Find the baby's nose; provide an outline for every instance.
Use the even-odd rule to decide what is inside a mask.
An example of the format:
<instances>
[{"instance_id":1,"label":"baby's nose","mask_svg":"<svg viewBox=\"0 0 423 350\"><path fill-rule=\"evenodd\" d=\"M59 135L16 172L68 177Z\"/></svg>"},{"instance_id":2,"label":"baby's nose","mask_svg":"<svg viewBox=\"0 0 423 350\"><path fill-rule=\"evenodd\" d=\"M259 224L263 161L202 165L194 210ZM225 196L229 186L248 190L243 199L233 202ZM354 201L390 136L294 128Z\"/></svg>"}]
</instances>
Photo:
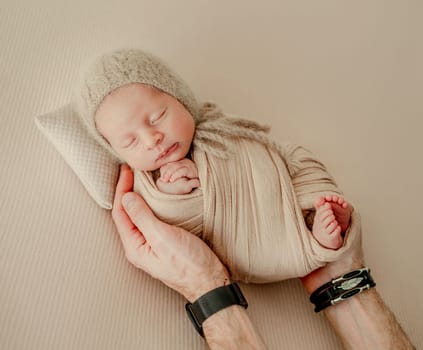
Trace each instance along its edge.
<instances>
[{"instance_id":1,"label":"baby's nose","mask_svg":"<svg viewBox=\"0 0 423 350\"><path fill-rule=\"evenodd\" d=\"M156 133L151 133L145 140L145 147L149 150L153 149L156 146L163 140L163 134L158 132L154 132Z\"/></svg>"}]
</instances>

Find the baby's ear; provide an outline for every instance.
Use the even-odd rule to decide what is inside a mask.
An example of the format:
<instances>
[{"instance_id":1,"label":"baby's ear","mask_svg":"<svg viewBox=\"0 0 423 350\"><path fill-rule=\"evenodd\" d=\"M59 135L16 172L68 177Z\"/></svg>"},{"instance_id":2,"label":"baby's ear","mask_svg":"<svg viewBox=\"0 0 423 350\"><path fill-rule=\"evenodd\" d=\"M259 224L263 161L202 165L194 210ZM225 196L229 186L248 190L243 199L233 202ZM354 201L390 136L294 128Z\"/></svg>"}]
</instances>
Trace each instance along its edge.
<instances>
[{"instance_id":1,"label":"baby's ear","mask_svg":"<svg viewBox=\"0 0 423 350\"><path fill-rule=\"evenodd\" d=\"M77 176L90 195L100 207L111 210L113 202L116 182L119 172L119 163L118 159L96 141L88 132L79 117L70 104L68 104L46 114L35 117L35 122L38 128L60 154Z\"/></svg>"}]
</instances>

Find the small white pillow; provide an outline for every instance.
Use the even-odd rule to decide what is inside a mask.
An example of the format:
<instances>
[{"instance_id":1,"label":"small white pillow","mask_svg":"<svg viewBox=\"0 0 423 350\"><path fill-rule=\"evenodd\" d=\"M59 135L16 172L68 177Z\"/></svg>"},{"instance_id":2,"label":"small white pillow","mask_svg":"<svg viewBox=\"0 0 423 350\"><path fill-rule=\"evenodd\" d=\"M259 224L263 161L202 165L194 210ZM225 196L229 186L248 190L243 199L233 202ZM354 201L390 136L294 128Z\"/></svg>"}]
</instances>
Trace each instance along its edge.
<instances>
[{"instance_id":1,"label":"small white pillow","mask_svg":"<svg viewBox=\"0 0 423 350\"><path fill-rule=\"evenodd\" d=\"M103 208L108 209L112 208L115 189L119 173L119 162L93 139L85 128L69 103L61 108L40 116L35 117L35 123L41 131L54 146L61 155L76 174L88 192L98 205Z\"/></svg>"}]
</instances>

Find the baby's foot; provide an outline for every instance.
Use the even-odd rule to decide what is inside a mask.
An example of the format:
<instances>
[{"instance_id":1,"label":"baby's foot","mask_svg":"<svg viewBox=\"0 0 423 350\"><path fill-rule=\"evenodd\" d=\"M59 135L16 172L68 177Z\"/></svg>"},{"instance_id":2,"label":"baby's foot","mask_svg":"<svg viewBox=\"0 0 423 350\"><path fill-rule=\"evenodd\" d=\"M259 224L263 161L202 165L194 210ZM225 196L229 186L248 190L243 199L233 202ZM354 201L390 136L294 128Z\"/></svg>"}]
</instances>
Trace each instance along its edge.
<instances>
[{"instance_id":1,"label":"baby's foot","mask_svg":"<svg viewBox=\"0 0 423 350\"><path fill-rule=\"evenodd\" d=\"M351 212L351 206L343 198L336 195L327 195L329 196L322 197L318 200L316 204L321 203L321 200L323 197L325 202L330 204L336 219L341 228L341 234L345 233L350 224Z\"/></svg>"},{"instance_id":2,"label":"baby's foot","mask_svg":"<svg viewBox=\"0 0 423 350\"><path fill-rule=\"evenodd\" d=\"M341 235L341 227L338 223L336 219L330 203L326 203L323 196L321 201L320 198L315 204L316 212L312 229L312 234L321 245L327 248L336 250L341 247L343 243L343 239Z\"/></svg>"}]
</instances>

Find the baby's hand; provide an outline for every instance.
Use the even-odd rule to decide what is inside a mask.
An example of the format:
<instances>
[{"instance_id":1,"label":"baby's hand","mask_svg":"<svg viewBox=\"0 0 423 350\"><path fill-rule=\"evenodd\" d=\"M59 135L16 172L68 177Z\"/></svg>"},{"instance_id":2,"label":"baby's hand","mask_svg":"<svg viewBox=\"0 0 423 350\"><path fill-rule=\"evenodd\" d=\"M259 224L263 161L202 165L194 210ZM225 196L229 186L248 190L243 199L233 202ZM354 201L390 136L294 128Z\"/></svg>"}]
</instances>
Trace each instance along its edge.
<instances>
[{"instance_id":1,"label":"baby's hand","mask_svg":"<svg viewBox=\"0 0 423 350\"><path fill-rule=\"evenodd\" d=\"M164 182L159 178L156 183L157 186L160 191L164 193L173 194L187 194L191 192L194 188L196 188L200 187L200 183L198 178L194 179L182 178L180 178L173 182Z\"/></svg>"},{"instance_id":2,"label":"baby's hand","mask_svg":"<svg viewBox=\"0 0 423 350\"><path fill-rule=\"evenodd\" d=\"M166 164L160 168L160 175L161 175L159 179L164 182L168 182L172 183L181 178L194 179L198 179L198 172L195 163L189 159L185 158L175 162L171 162Z\"/></svg>"},{"instance_id":3,"label":"baby's hand","mask_svg":"<svg viewBox=\"0 0 423 350\"><path fill-rule=\"evenodd\" d=\"M195 188L200 187L200 183L198 177L198 173L197 169L195 165L191 160L185 158L175 162L171 162L165 165L160 168L160 172L161 176L156 182L158 189L162 192L170 194L186 194L191 192Z\"/></svg>"}]
</instances>

